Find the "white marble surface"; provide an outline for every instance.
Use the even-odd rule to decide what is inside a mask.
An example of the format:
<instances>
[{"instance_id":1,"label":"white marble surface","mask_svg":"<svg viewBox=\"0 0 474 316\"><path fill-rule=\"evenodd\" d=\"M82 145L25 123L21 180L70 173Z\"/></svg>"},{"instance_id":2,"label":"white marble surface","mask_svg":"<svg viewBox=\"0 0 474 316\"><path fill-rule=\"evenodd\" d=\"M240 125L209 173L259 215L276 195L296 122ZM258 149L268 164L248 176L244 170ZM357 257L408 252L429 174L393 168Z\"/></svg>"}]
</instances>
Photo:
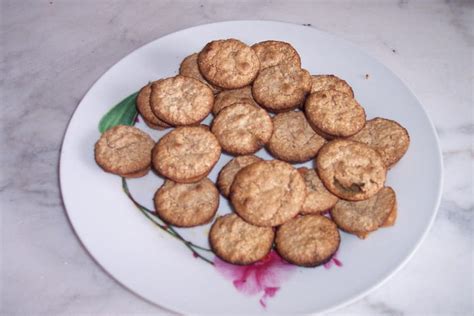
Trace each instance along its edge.
<instances>
[{"instance_id":1,"label":"white marble surface","mask_svg":"<svg viewBox=\"0 0 474 316\"><path fill-rule=\"evenodd\" d=\"M121 58L141 45L168 33L197 24L234 19L271 19L307 24L352 41L380 60L402 78L420 100L436 125L443 150L445 170L444 194L437 219L426 240L405 268L383 286L365 298L334 313L344 315L429 315L473 315L473 254L472 241L473 187L473 49L474 1L468 1L238 1L111 1L1 0L0 16L1 50L1 137L0 160L1 236L1 315L78 315L154 314L168 312L142 300L119 285L90 258L75 236L65 216L58 184L58 161L61 142L68 121L81 98L98 77Z\"/></svg>"}]
</instances>

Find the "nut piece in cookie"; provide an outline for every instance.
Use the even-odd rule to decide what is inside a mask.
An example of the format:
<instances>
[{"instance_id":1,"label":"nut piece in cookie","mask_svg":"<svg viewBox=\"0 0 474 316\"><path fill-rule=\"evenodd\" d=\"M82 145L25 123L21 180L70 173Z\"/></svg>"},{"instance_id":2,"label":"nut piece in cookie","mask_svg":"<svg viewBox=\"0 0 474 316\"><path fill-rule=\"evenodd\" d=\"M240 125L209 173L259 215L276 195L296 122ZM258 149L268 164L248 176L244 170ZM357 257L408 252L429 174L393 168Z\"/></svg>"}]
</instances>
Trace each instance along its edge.
<instances>
[{"instance_id":1,"label":"nut piece in cookie","mask_svg":"<svg viewBox=\"0 0 474 316\"><path fill-rule=\"evenodd\" d=\"M219 174L217 181L217 185L221 192L225 197L228 197L230 193L230 189L233 182L236 174L243 168L255 162L261 161L262 159L256 156L252 155L248 155L246 156L239 156L233 159L226 164L222 169Z\"/></svg>"},{"instance_id":2,"label":"nut piece in cookie","mask_svg":"<svg viewBox=\"0 0 474 316\"><path fill-rule=\"evenodd\" d=\"M199 181L194 183L177 183L167 179L161 188L155 193L154 202L157 215L164 221L172 225L179 227L191 227L205 224L211 221L217 210L219 203L219 194L217 189L213 183L208 178L204 178Z\"/></svg>"},{"instance_id":3,"label":"nut piece in cookie","mask_svg":"<svg viewBox=\"0 0 474 316\"><path fill-rule=\"evenodd\" d=\"M296 169L286 162L275 160L270 161L263 161L254 163L244 168L238 172L231 187L230 199L237 213L246 221L254 225L261 226L277 226L282 224L297 215L300 211L306 196L306 186L303 178Z\"/></svg>"},{"instance_id":4,"label":"nut piece in cookie","mask_svg":"<svg viewBox=\"0 0 474 316\"><path fill-rule=\"evenodd\" d=\"M361 131L360 131L348 139L363 143L377 151L381 156L386 166L389 168L401 159L408 149L410 141L409 135L406 129L396 122L394 121L382 118L376 118L369 120Z\"/></svg>"},{"instance_id":5,"label":"nut piece in cookie","mask_svg":"<svg viewBox=\"0 0 474 316\"><path fill-rule=\"evenodd\" d=\"M294 163L307 161L314 158L319 150L325 143L325 139L315 132L309 124L305 117L304 113L299 111L292 111L278 114L272 118L273 122L273 133L267 145L267 147L271 154L278 159Z\"/></svg>"},{"instance_id":6,"label":"nut piece in cookie","mask_svg":"<svg viewBox=\"0 0 474 316\"><path fill-rule=\"evenodd\" d=\"M313 93L328 90L336 90L347 94L353 97L355 96L351 87L345 80L341 79L334 75L313 75L311 79L312 81L311 93Z\"/></svg>"},{"instance_id":7,"label":"nut piece in cookie","mask_svg":"<svg viewBox=\"0 0 474 316\"><path fill-rule=\"evenodd\" d=\"M225 89L237 89L249 85L256 77L260 68L260 63L258 58L254 51L246 44L236 39L226 39L213 41L208 43L199 54L198 59L198 64L201 74L211 83Z\"/></svg>"},{"instance_id":8,"label":"nut piece in cookie","mask_svg":"<svg viewBox=\"0 0 474 316\"><path fill-rule=\"evenodd\" d=\"M175 129L161 138L154 148L152 159L153 166L158 173L176 182L185 183L197 182L208 174L219 159L221 152L221 148L215 136L210 132L206 126L191 126L187 127L180 127Z\"/></svg>"},{"instance_id":9,"label":"nut piece in cookie","mask_svg":"<svg viewBox=\"0 0 474 316\"><path fill-rule=\"evenodd\" d=\"M386 168L380 155L374 150L364 144L346 140L335 140L328 143L321 148L316 159L317 172L325 187L334 194L343 199L355 201L364 200L369 198L376 194L383 186L386 178Z\"/></svg>"},{"instance_id":10,"label":"nut piece in cookie","mask_svg":"<svg viewBox=\"0 0 474 316\"><path fill-rule=\"evenodd\" d=\"M301 210L301 214L320 214L325 212L331 209L335 205L338 200L338 197L334 195L326 189L319 177L314 169L310 169L303 167L297 169L303 177L306 184L307 190L307 194Z\"/></svg>"},{"instance_id":11,"label":"nut piece in cookie","mask_svg":"<svg viewBox=\"0 0 474 316\"><path fill-rule=\"evenodd\" d=\"M150 100L151 92L151 84L148 84L140 90L136 100L136 106L138 111L143 118L146 124L151 128L160 130L171 127L171 126L157 117L153 112L151 108Z\"/></svg>"},{"instance_id":12,"label":"nut piece in cookie","mask_svg":"<svg viewBox=\"0 0 474 316\"><path fill-rule=\"evenodd\" d=\"M252 48L256 53L260 61L260 69L263 69L281 64L288 64L301 68L301 61L300 57L298 53L291 44L281 41L268 40L253 45Z\"/></svg>"},{"instance_id":13,"label":"nut piece in cookie","mask_svg":"<svg viewBox=\"0 0 474 316\"><path fill-rule=\"evenodd\" d=\"M270 251L272 247L274 239L274 230L270 227L260 227L249 224L235 214L228 214L218 218L212 226L209 235L209 239L212 250L218 257L225 261L233 264L244 265L251 264L265 257Z\"/></svg>"},{"instance_id":14,"label":"nut piece in cookie","mask_svg":"<svg viewBox=\"0 0 474 316\"><path fill-rule=\"evenodd\" d=\"M273 127L272 119L265 110L254 106L248 103L236 103L221 110L218 115L214 118L211 129L221 145L223 150L231 154L238 155L243 155L255 153L267 143L272 135Z\"/></svg>"},{"instance_id":15,"label":"nut piece in cookie","mask_svg":"<svg viewBox=\"0 0 474 316\"><path fill-rule=\"evenodd\" d=\"M125 177L137 177L145 175L149 170L151 162L151 152L155 143L149 135L137 128L131 126L119 125L106 130L95 144L95 159L97 163L104 171L116 174Z\"/></svg>"},{"instance_id":16,"label":"nut piece in cookie","mask_svg":"<svg viewBox=\"0 0 474 316\"><path fill-rule=\"evenodd\" d=\"M243 102L252 104L258 107L258 105L253 98L251 90L251 86L247 86L239 89L225 90L216 95L216 96L212 112L215 116L224 108L229 106L235 103L241 103Z\"/></svg>"},{"instance_id":17,"label":"nut piece in cookie","mask_svg":"<svg viewBox=\"0 0 474 316\"><path fill-rule=\"evenodd\" d=\"M363 239L366 238L369 233L376 230L388 222L393 225L394 219L390 219L393 214L394 209L396 215L396 195L392 188L388 187L383 187L377 194L366 200L354 202L349 201L339 200L331 211L331 216L339 228L349 233L354 234Z\"/></svg>"},{"instance_id":18,"label":"nut piece in cookie","mask_svg":"<svg viewBox=\"0 0 474 316\"><path fill-rule=\"evenodd\" d=\"M194 78L179 75L172 77L157 81L152 84L152 89L150 99L152 112L160 119L174 126L191 125L199 124L210 112L213 106L214 100L214 96L212 91L208 85Z\"/></svg>"},{"instance_id":19,"label":"nut piece in cookie","mask_svg":"<svg viewBox=\"0 0 474 316\"><path fill-rule=\"evenodd\" d=\"M195 53L188 56L181 62L179 70L179 74L184 76L191 77L200 81L206 84L210 87L214 94L220 92L220 88L217 87L208 82L202 75L199 70L198 64L197 61L198 57L198 53Z\"/></svg>"},{"instance_id":20,"label":"nut piece in cookie","mask_svg":"<svg viewBox=\"0 0 474 316\"><path fill-rule=\"evenodd\" d=\"M280 226L277 231L275 241L276 249L281 256L289 262L300 266L313 267L323 264L330 260L339 248L340 240L340 235L335 223L325 216L317 215L307 215L294 218Z\"/></svg>"},{"instance_id":21,"label":"nut piece in cookie","mask_svg":"<svg viewBox=\"0 0 474 316\"><path fill-rule=\"evenodd\" d=\"M293 110L303 103L307 94L311 88L311 77L307 70L287 64L282 64L271 67L261 70L252 87L252 93L256 102L268 110L277 113Z\"/></svg>"}]
</instances>

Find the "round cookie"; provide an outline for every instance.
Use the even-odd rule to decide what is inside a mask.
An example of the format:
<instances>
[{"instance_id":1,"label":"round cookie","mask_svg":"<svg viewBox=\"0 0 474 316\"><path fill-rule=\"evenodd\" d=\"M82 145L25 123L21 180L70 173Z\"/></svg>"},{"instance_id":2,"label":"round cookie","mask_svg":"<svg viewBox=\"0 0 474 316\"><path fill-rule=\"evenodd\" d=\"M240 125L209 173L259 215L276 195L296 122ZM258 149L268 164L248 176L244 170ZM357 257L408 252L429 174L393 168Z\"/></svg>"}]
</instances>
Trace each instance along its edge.
<instances>
[{"instance_id":1,"label":"round cookie","mask_svg":"<svg viewBox=\"0 0 474 316\"><path fill-rule=\"evenodd\" d=\"M349 201L339 200L331 211L331 216L339 228L349 233L354 234L363 239L371 232L376 230L384 225L396 209L396 195L392 188L388 187L383 187L377 194L366 200L354 202Z\"/></svg>"},{"instance_id":2,"label":"round cookie","mask_svg":"<svg viewBox=\"0 0 474 316\"><path fill-rule=\"evenodd\" d=\"M194 183L177 183L167 179L161 188L156 193L154 199L155 209L158 216L164 221L172 225L179 227L191 227L205 224L211 221L217 211L219 203L219 192L213 183L208 178L204 178L199 181Z\"/></svg>"},{"instance_id":3,"label":"round cookie","mask_svg":"<svg viewBox=\"0 0 474 316\"><path fill-rule=\"evenodd\" d=\"M374 150L364 144L347 140L335 140L328 143L321 148L316 159L317 172L325 187L334 194L343 199L355 201L367 199L374 195L383 187L386 177L386 168L380 155Z\"/></svg>"},{"instance_id":4,"label":"round cookie","mask_svg":"<svg viewBox=\"0 0 474 316\"><path fill-rule=\"evenodd\" d=\"M252 104L258 106L256 102L254 101L251 90L251 86L247 86L239 89L225 90L216 95L216 96L212 112L215 116L224 108L229 106L235 103L241 103L243 102Z\"/></svg>"},{"instance_id":5,"label":"round cookie","mask_svg":"<svg viewBox=\"0 0 474 316\"><path fill-rule=\"evenodd\" d=\"M306 184L307 194L300 213L303 214L321 214L331 209L338 202L338 197L334 195L326 189L319 177L314 169L310 169L303 167L297 169L303 177Z\"/></svg>"},{"instance_id":6,"label":"round cookie","mask_svg":"<svg viewBox=\"0 0 474 316\"><path fill-rule=\"evenodd\" d=\"M261 226L278 226L296 216L300 211L306 195L306 186L302 176L289 164L285 162L276 160L264 161L254 163L244 168L238 172L232 185L231 190L230 198L236 212L246 221L254 225Z\"/></svg>"},{"instance_id":7,"label":"round cookie","mask_svg":"<svg viewBox=\"0 0 474 316\"><path fill-rule=\"evenodd\" d=\"M219 174L217 181L217 185L221 192L225 197L228 197L230 193L230 189L233 182L236 174L243 168L255 162L262 161L262 159L256 156L252 155L248 155L246 156L239 156L233 159L226 164L222 169Z\"/></svg>"},{"instance_id":8,"label":"round cookie","mask_svg":"<svg viewBox=\"0 0 474 316\"><path fill-rule=\"evenodd\" d=\"M145 175L149 170L151 162L151 152L155 143L150 136L137 128L131 126L119 125L109 129L101 135L100 139L95 143L95 159L98 165L107 172L113 173L125 177L137 177Z\"/></svg>"},{"instance_id":9,"label":"round cookie","mask_svg":"<svg viewBox=\"0 0 474 316\"><path fill-rule=\"evenodd\" d=\"M314 129L332 137L346 137L354 135L364 127L366 118L365 112L362 106L353 98L348 94L334 90L327 90L310 94L305 103L305 110L306 116L309 122Z\"/></svg>"},{"instance_id":10,"label":"round cookie","mask_svg":"<svg viewBox=\"0 0 474 316\"><path fill-rule=\"evenodd\" d=\"M152 89L150 99L152 112L160 119L174 126L191 125L199 124L210 112L213 106L214 100L214 96L212 91L209 86L193 78L180 75L157 81L152 84Z\"/></svg>"},{"instance_id":11,"label":"round cookie","mask_svg":"<svg viewBox=\"0 0 474 316\"><path fill-rule=\"evenodd\" d=\"M294 163L307 161L315 157L320 148L324 145L325 139L323 138L314 131L307 121L303 112L297 111L292 111L278 114L272 118L273 122L273 133L267 145L267 147L271 154L278 159Z\"/></svg>"},{"instance_id":12,"label":"round cookie","mask_svg":"<svg viewBox=\"0 0 474 316\"><path fill-rule=\"evenodd\" d=\"M252 93L256 102L267 109L267 110L278 113L292 110L296 108L304 102L306 95L311 90L311 77L307 70L287 64L282 64L271 67L261 70L254 82L252 88Z\"/></svg>"},{"instance_id":13,"label":"round cookie","mask_svg":"<svg viewBox=\"0 0 474 316\"><path fill-rule=\"evenodd\" d=\"M155 146L153 150L152 162L155 169L159 174L176 182L185 183L197 182L208 174L219 159L221 152L221 148L215 136L210 132L206 126L189 126L187 127L180 127L175 129L161 138Z\"/></svg>"},{"instance_id":14,"label":"round cookie","mask_svg":"<svg viewBox=\"0 0 474 316\"><path fill-rule=\"evenodd\" d=\"M136 106L138 111L143 118L146 124L151 128L161 130L172 126L159 119L153 112L151 108L150 100L151 92L151 84L148 84L140 90L136 100Z\"/></svg>"},{"instance_id":15,"label":"round cookie","mask_svg":"<svg viewBox=\"0 0 474 316\"><path fill-rule=\"evenodd\" d=\"M350 85L346 81L341 79L334 75L313 75L311 79L312 80L312 84L310 93L313 93L328 90L336 90L347 94L354 97L353 91Z\"/></svg>"},{"instance_id":16,"label":"round cookie","mask_svg":"<svg viewBox=\"0 0 474 316\"><path fill-rule=\"evenodd\" d=\"M207 82L200 72L199 69L197 61L198 57L198 53L195 53L188 56L181 62L179 70L179 74L184 76L191 77L200 81L206 84L210 87L214 94L215 94L219 93L221 89Z\"/></svg>"},{"instance_id":17,"label":"round cookie","mask_svg":"<svg viewBox=\"0 0 474 316\"><path fill-rule=\"evenodd\" d=\"M274 237L274 230L270 227L260 227L249 224L235 214L228 214L218 218L212 226L209 235L209 242L214 253L220 258L225 261L233 264L244 265L250 264L264 258L270 251L273 245Z\"/></svg>"},{"instance_id":18,"label":"round cookie","mask_svg":"<svg viewBox=\"0 0 474 316\"><path fill-rule=\"evenodd\" d=\"M198 64L201 74L211 83L225 89L234 89L243 87L252 83L258 73L260 67L260 63L258 57L252 49L244 43L235 39L228 39L209 42L198 55Z\"/></svg>"},{"instance_id":19,"label":"round cookie","mask_svg":"<svg viewBox=\"0 0 474 316\"><path fill-rule=\"evenodd\" d=\"M377 151L381 156L386 166L390 167L400 160L407 151L410 141L409 135L406 129L396 122L394 121L382 118L375 118L368 121L364 127L356 134L348 139L363 143Z\"/></svg>"},{"instance_id":20,"label":"round cookie","mask_svg":"<svg viewBox=\"0 0 474 316\"><path fill-rule=\"evenodd\" d=\"M214 134L217 138L223 150L231 154L238 155L243 155L255 153L267 143L272 135L273 127L272 119L265 110L254 106L248 103L236 103L221 110L218 115L214 118L211 129Z\"/></svg>"},{"instance_id":21,"label":"round cookie","mask_svg":"<svg viewBox=\"0 0 474 316\"><path fill-rule=\"evenodd\" d=\"M276 250L286 261L300 266L313 267L323 264L330 260L339 248L340 240L340 235L335 223L325 216L315 215L307 215L294 218L280 226L277 231L275 241Z\"/></svg>"},{"instance_id":22,"label":"round cookie","mask_svg":"<svg viewBox=\"0 0 474 316\"><path fill-rule=\"evenodd\" d=\"M268 40L253 45L252 48L257 55L260 61L260 68L261 70L266 68L275 66L281 64L289 64L301 68L301 61L300 57L298 53L291 44L281 41Z\"/></svg>"}]
</instances>

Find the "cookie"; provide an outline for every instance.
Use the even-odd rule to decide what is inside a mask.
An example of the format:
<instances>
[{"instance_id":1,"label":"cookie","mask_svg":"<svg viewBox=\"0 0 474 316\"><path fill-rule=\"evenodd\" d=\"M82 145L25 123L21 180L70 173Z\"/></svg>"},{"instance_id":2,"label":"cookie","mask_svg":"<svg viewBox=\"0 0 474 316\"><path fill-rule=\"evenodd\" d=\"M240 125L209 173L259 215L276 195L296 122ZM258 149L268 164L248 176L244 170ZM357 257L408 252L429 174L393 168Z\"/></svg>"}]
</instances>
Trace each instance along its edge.
<instances>
[{"instance_id":1,"label":"cookie","mask_svg":"<svg viewBox=\"0 0 474 316\"><path fill-rule=\"evenodd\" d=\"M319 92L327 90L334 90L345 93L353 97L354 97L353 91L350 85L346 81L341 79L334 75L313 75L311 79L312 80L311 93Z\"/></svg>"},{"instance_id":2,"label":"cookie","mask_svg":"<svg viewBox=\"0 0 474 316\"><path fill-rule=\"evenodd\" d=\"M214 105L212 111L215 116L224 108L235 103L243 103L241 102L249 103L253 105L258 106L254 100L252 94L250 85L239 89L225 90L216 95Z\"/></svg>"},{"instance_id":3,"label":"cookie","mask_svg":"<svg viewBox=\"0 0 474 316\"><path fill-rule=\"evenodd\" d=\"M188 56L181 62L179 70L179 74L185 76L193 78L198 80L206 84L210 87L214 94L220 93L221 89L220 88L213 85L208 82L207 81L202 75L199 70L198 64L197 61L198 57L198 53L195 53Z\"/></svg>"},{"instance_id":4,"label":"cookie","mask_svg":"<svg viewBox=\"0 0 474 316\"><path fill-rule=\"evenodd\" d=\"M292 111L290 112L280 113L272 118L273 122L273 133L267 145L267 148L273 156L279 159L293 163L304 162L314 158L321 147L325 143L325 139L323 138L314 131L307 121L303 112L298 111L296 112Z\"/></svg>"},{"instance_id":5,"label":"cookie","mask_svg":"<svg viewBox=\"0 0 474 316\"><path fill-rule=\"evenodd\" d=\"M262 159L253 155L248 155L246 156L240 156L233 159L226 164L220 172L217 181L217 185L221 193L226 197L228 197L230 193L230 189L233 182L236 174L243 168L255 162L261 161Z\"/></svg>"},{"instance_id":6,"label":"cookie","mask_svg":"<svg viewBox=\"0 0 474 316\"><path fill-rule=\"evenodd\" d=\"M143 118L146 124L151 128L160 130L171 127L171 126L157 117L153 112L151 108L150 100L151 92L151 84L148 84L140 90L136 100L136 106L138 111Z\"/></svg>"},{"instance_id":7,"label":"cookie","mask_svg":"<svg viewBox=\"0 0 474 316\"><path fill-rule=\"evenodd\" d=\"M287 64L281 64L276 66L271 67L261 70L254 82L252 88L252 94L257 103L266 108L267 110L278 113L293 110L303 103L307 94L311 88L311 76L306 70Z\"/></svg>"},{"instance_id":8,"label":"cookie","mask_svg":"<svg viewBox=\"0 0 474 316\"><path fill-rule=\"evenodd\" d=\"M354 135L362 129L365 125L366 117L364 109L354 98L347 94L336 90L326 90L310 94L305 103L305 110L306 116L311 125L316 131L320 131L332 137L346 137Z\"/></svg>"},{"instance_id":9,"label":"cookie","mask_svg":"<svg viewBox=\"0 0 474 316\"><path fill-rule=\"evenodd\" d=\"M302 167L297 169L303 177L306 185L307 190L307 194L301 210L301 214L321 214L331 209L335 205L339 198L326 189L315 170Z\"/></svg>"},{"instance_id":10,"label":"cookie","mask_svg":"<svg viewBox=\"0 0 474 316\"><path fill-rule=\"evenodd\" d=\"M252 48L257 55L260 61L260 70L270 67L276 66L282 64L289 64L296 67L301 68L301 61L300 57L298 53L291 44L281 41L268 40L253 45Z\"/></svg>"},{"instance_id":11,"label":"cookie","mask_svg":"<svg viewBox=\"0 0 474 316\"><path fill-rule=\"evenodd\" d=\"M294 218L280 226L277 231L275 241L276 250L286 261L301 266L310 267L314 267L328 262L338 249L340 244L340 235L335 223L325 216L315 215L307 215Z\"/></svg>"},{"instance_id":12,"label":"cookie","mask_svg":"<svg viewBox=\"0 0 474 316\"><path fill-rule=\"evenodd\" d=\"M119 125L109 129L101 135L100 139L95 143L95 159L97 163L104 171L116 174L125 177L137 177L145 175L149 170L151 163L151 152L155 143L149 135L135 127L123 125Z\"/></svg>"},{"instance_id":13,"label":"cookie","mask_svg":"<svg viewBox=\"0 0 474 316\"><path fill-rule=\"evenodd\" d=\"M339 228L349 233L354 234L363 239L370 233L382 226L389 220L389 222L394 220L388 218L392 215L393 210L396 210L396 195L392 188L388 187L383 187L377 194L366 200L357 202L349 201L339 200L331 211L331 216Z\"/></svg>"},{"instance_id":14,"label":"cookie","mask_svg":"<svg viewBox=\"0 0 474 316\"><path fill-rule=\"evenodd\" d=\"M213 183L208 178L204 178L199 181L194 183L176 183L167 179L161 188L156 193L154 199L155 209L158 216L167 223L179 227L191 227L205 224L211 221L217 211L219 203L219 192Z\"/></svg>"},{"instance_id":15,"label":"cookie","mask_svg":"<svg viewBox=\"0 0 474 316\"><path fill-rule=\"evenodd\" d=\"M214 101L214 96L212 91L209 86L193 78L177 75L179 76L172 77L157 81L152 84L152 89L150 99L152 112L160 119L174 126L195 125L202 121L211 111Z\"/></svg>"},{"instance_id":16,"label":"cookie","mask_svg":"<svg viewBox=\"0 0 474 316\"><path fill-rule=\"evenodd\" d=\"M406 129L396 122L394 121L382 118L375 118L368 121L364 127L356 134L348 139L363 143L377 151L381 156L386 166L390 167L400 160L406 152L409 146L410 140L409 135Z\"/></svg>"},{"instance_id":17,"label":"cookie","mask_svg":"<svg viewBox=\"0 0 474 316\"><path fill-rule=\"evenodd\" d=\"M221 148L215 136L204 126L190 126L188 127L180 127L175 129L161 138L154 148L152 159L153 166L158 173L167 178L179 183L187 183L196 182L205 177L209 173L220 157L221 152Z\"/></svg>"},{"instance_id":18,"label":"cookie","mask_svg":"<svg viewBox=\"0 0 474 316\"><path fill-rule=\"evenodd\" d=\"M228 214L218 218L212 226L209 235L209 242L214 253L220 258L225 261L233 264L244 265L250 264L264 258L270 251L273 245L274 237L274 232L272 228L268 227L260 227L249 224L235 214Z\"/></svg>"},{"instance_id":19,"label":"cookie","mask_svg":"<svg viewBox=\"0 0 474 316\"><path fill-rule=\"evenodd\" d=\"M198 55L198 63L201 74L211 83L225 89L237 89L248 85L253 82L258 73L260 67L260 63L258 57L252 49L244 43L235 39L228 39L209 42Z\"/></svg>"},{"instance_id":20,"label":"cookie","mask_svg":"<svg viewBox=\"0 0 474 316\"><path fill-rule=\"evenodd\" d=\"M265 110L256 107L248 103L236 103L221 110L214 120L212 124L211 130L217 138L223 150L231 154L238 155L245 155L254 153L264 146L269 140L272 134L273 128L272 119Z\"/></svg>"},{"instance_id":21,"label":"cookie","mask_svg":"<svg viewBox=\"0 0 474 316\"><path fill-rule=\"evenodd\" d=\"M276 160L264 161L254 163L244 168L238 172L231 187L231 191L230 198L236 212L246 221L254 225L261 226L277 226L282 224L297 215L301 209L306 195L306 187L303 177L289 164L285 162Z\"/></svg>"},{"instance_id":22,"label":"cookie","mask_svg":"<svg viewBox=\"0 0 474 316\"><path fill-rule=\"evenodd\" d=\"M316 159L317 172L325 187L334 194L343 199L355 201L368 199L374 195L383 187L386 177L386 168L380 155L374 150L364 144L347 140L335 140L328 143L321 148Z\"/></svg>"}]
</instances>

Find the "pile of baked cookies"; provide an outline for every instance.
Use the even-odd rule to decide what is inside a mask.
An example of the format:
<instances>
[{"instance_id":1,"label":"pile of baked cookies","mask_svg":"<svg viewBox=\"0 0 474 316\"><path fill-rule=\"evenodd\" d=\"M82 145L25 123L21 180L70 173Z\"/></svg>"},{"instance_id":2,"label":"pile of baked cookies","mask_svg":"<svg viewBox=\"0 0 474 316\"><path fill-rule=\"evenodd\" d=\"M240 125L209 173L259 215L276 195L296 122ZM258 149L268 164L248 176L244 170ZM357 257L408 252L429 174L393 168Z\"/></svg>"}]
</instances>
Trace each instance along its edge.
<instances>
[{"instance_id":1,"label":"pile of baked cookies","mask_svg":"<svg viewBox=\"0 0 474 316\"><path fill-rule=\"evenodd\" d=\"M395 191L384 185L387 171L406 153L410 138L404 128L392 120L376 118L367 121L364 109L356 100L352 89L345 81L333 75L311 75L301 67L300 56L290 44L278 41L259 42L251 47L236 39L210 41L199 53L186 57L181 64L179 75L151 82L141 89L136 102L138 111L149 127L159 129L173 128L155 144L149 135L134 127L121 125L108 129L95 145L95 160L104 170L125 177L137 177L145 175L151 167L166 180L156 193L154 200L157 215L171 226L190 227L206 224L214 218L219 204L219 192L230 200L235 212L216 218L209 233L210 244L217 257L234 264L251 264L265 257L273 247L290 263L303 266L317 266L329 260L338 249L340 241L339 229L363 238L380 227L394 225L397 209ZM206 177L219 159L222 151L236 156L220 171L216 185ZM264 146L275 159L265 160L253 155ZM313 160L316 168L295 168L292 164ZM212 112L214 118L210 127L199 123Z\"/></svg>"}]
</instances>

